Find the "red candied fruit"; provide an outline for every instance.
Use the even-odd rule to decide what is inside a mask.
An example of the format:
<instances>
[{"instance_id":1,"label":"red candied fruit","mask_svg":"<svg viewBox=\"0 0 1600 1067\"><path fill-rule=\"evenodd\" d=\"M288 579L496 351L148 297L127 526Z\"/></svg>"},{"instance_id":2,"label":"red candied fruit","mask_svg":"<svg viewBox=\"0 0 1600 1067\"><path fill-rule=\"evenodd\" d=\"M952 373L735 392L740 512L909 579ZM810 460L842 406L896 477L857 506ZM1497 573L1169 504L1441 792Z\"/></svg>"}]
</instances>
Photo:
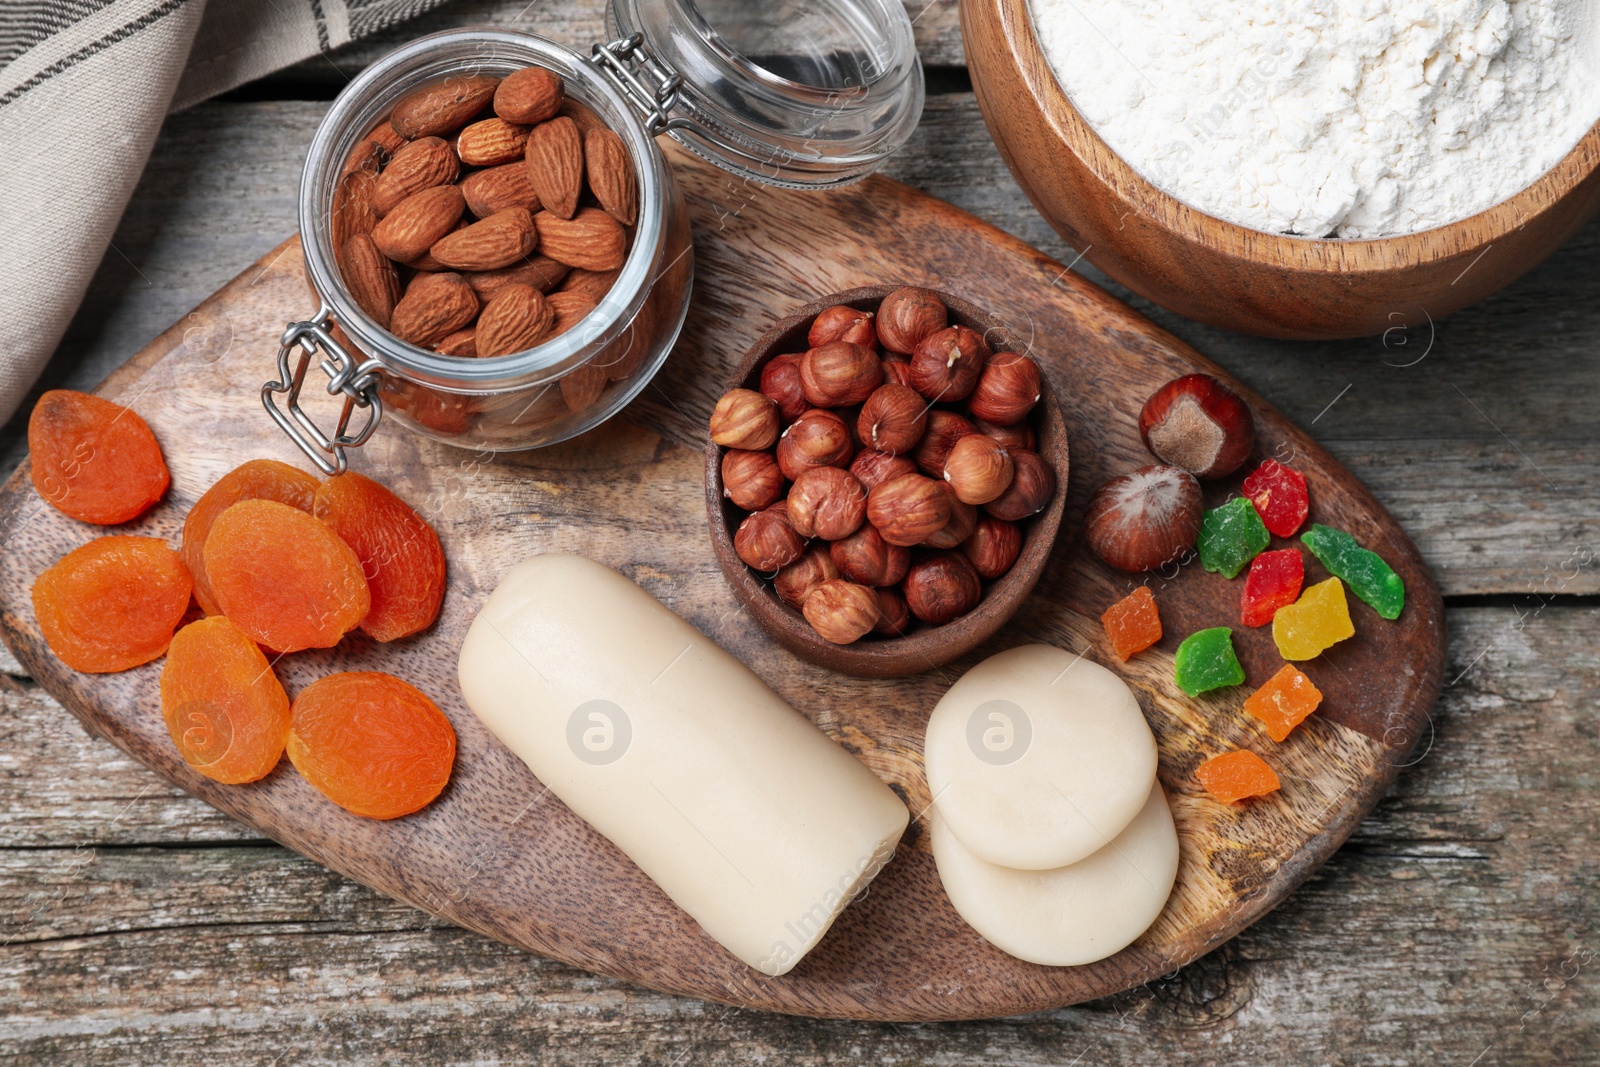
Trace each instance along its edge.
<instances>
[{"instance_id":1,"label":"red candied fruit","mask_svg":"<svg viewBox=\"0 0 1600 1067\"><path fill-rule=\"evenodd\" d=\"M1295 534L1307 519L1309 502L1307 483L1303 474L1272 459L1268 459L1245 478L1242 487L1243 495L1251 499L1265 526L1274 535L1287 538Z\"/></svg>"},{"instance_id":2,"label":"red candied fruit","mask_svg":"<svg viewBox=\"0 0 1600 1067\"><path fill-rule=\"evenodd\" d=\"M1244 626L1259 627L1270 623L1278 610L1295 602L1301 593L1304 575L1303 557L1297 547L1262 552L1252 560L1241 595L1241 621Z\"/></svg>"},{"instance_id":3,"label":"red candied fruit","mask_svg":"<svg viewBox=\"0 0 1600 1067\"><path fill-rule=\"evenodd\" d=\"M1101 617L1104 628L1118 658L1125 662L1132 656L1148 648L1160 640L1163 631L1155 599L1148 586L1141 586L1106 610Z\"/></svg>"}]
</instances>

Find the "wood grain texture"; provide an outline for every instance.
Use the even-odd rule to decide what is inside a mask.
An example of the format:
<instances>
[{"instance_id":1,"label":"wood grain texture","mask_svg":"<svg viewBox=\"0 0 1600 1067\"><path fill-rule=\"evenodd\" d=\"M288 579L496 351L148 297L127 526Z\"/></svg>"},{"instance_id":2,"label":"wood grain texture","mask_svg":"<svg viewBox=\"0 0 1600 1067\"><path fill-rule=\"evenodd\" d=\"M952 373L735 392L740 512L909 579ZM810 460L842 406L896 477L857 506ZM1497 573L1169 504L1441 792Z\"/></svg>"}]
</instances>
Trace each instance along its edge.
<instances>
[{"instance_id":1,"label":"wood grain texture","mask_svg":"<svg viewBox=\"0 0 1600 1067\"><path fill-rule=\"evenodd\" d=\"M1130 288L1190 318L1246 332L1300 339L1359 337L1443 317L1520 277L1563 243L1600 208L1600 123L1542 178L1515 196L1470 218L1419 233L1374 240L1324 240L1265 233L1204 214L1146 181L1103 142L1062 91L1039 45L1027 0L971 0L960 8L973 86L999 150L1039 211L1095 264Z\"/></svg>"},{"instance_id":2,"label":"wood grain texture","mask_svg":"<svg viewBox=\"0 0 1600 1067\"><path fill-rule=\"evenodd\" d=\"M681 1064L1002 1063L1020 1065L1199 1063L1217 1066L1423 1064L1571 1067L1600 1043L1600 991L1594 983L1600 904L1590 889L1598 872L1589 827L1600 815L1593 765L1600 760L1600 659L1593 642L1593 608L1556 605L1522 619L1506 605L1450 609L1449 684L1432 714L1432 735L1351 840L1284 904L1225 946L1168 978L1080 1007L975 1023L898 1025L804 1020L666 996L530 955L460 930L259 839L207 848L206 827L243 828L92 736L38 687L0 683L0 904L0 1049L18 1064L237 1063L550 1064Z\"/></svg>"},{"instance_id":3,"label":"wood grain texture","mask_svg":"<svg viewBox=\"0 0 1600 1067\"><path fill-rule=\"evenodd\" d=\"M1136 946L1091 967L1056 969L1025 965L987 946L950 910L919 834L911 833L895 861L791 975L762 981L715 946L628 861L541 788L462 706L453 683L458 636L506 566L533 551L578 550L621 569L741 658L902 793L915 813L928 807L919 756L924 715L960 669L1001 648L1038 639L1108 659L1096 617L1128 584L1066 541L1012 625L954 668L895 682L840 679L798 664L740 616L712 558L703 528L700 428L749 337L811 296L888 278L959 292L1007 323L1061 386L1075 456L1066 527L1073 528L1094 485L1144 461L1129 409L1164 379L1206 364L1192 351L1038 253L944 204L881 178L832 194L752 190L678 150L670 152L701 234L695 314L666 369L620 422L567 446L495 460L446 448L391 429L364 450L357 464L380 476L439 528L453 575L439 627L426 637L379 649L360 639L279 663L291 693L330 669L388 668L437 697L460 736L456 779L438 803L410 819L380 825L344 814L285 769L248 788L223 787L194 775L177 757L154 706L155 664L111 679L73 676L41 648L26 595L34 574L90 532L43 505L19 476L0 502L11 550L0 562L4 630L22 665L93 728L189 791L325 864L456 923L599 972L698 997L803 1014L901 1019L963 1018L1037 1009L1106 994L1156 977L1213 948L1277 903L1354 830L1419 736L1443 670L1443 611L1420 557L1375 501L1310 439L1253 396L1262 453L1290 457L1312 479L1316 517L1343 526L1384 554L1406 578L1411 600L1392 628L1362 616L1362 632L1316 665L1327 709L1271 755L1291 788L1247 809L1227 809L1201 796L1191 771L1207 754L1262 741L1230 697L1184 701L1170 684L1171 653L1184 633L1233 618L1239 587L1192 569L1160 591L1169 638L1127 668L1164 750L1162 774L1185 843L1178 887L1164 915ZM143 413L168 446L175 493L137 527L172 538L183 507L221 473L249 456L290 454L258 407L257 389L284 321L305 306L299 256L291 249L270 255L200 310L228 327L226 348L180 323L111 378L105 391ZM1252 685L1279 666L1266 632L1237 636ZM939 251L909 260L905 248ZM1214 503L1237 484L1217 484Z\"/></svg>"}]
</instances>

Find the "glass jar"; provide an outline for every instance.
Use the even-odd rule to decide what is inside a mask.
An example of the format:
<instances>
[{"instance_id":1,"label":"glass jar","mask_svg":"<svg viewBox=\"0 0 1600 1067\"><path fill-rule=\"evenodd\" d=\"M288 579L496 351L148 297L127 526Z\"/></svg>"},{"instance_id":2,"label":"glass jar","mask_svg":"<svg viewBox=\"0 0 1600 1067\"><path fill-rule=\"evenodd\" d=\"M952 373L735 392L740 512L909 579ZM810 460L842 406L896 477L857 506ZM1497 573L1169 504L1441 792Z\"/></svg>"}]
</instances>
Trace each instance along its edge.
<instances>
[{"instance_id":1,"label":"glass jar","mask_svg":"<svg viewBox=\"0 0 1600 1067\"><path fill-rule=\"evenodd\" d=\"M278 358L279 377L261 390L266 410L316 464L329 473L345 469L346 449L365 443L385 415L430 438L475 449L500 451L539 447L575 436L610 418L643 389L667 358L687 316L693 275L693 243L684 200L654 137L666 133L707 159L745 177L787 187L830 187L870 174L910 133L920 115L924 88L908 21L901 0L829 0L757 5L738 0L612 0L607 12L609 40L587 57L533 34L491 29L448 31L409 42L368 67L336 99L314 135L301 178L299 220L308 278L322 303L315 317L287 326ZM626 259L611 289L579 324L525 351L489 358L449 356L403 341L360 310L333 261L333 199L350 153L405 95L424 85L461 75L503 75L527 66L542 66L561 76L567 96L619 135L638 176L639 212ZM344 401L336 427L326 434L298 403L311 365L328 375L327 393Z\"/></svg>"}]
</instances>

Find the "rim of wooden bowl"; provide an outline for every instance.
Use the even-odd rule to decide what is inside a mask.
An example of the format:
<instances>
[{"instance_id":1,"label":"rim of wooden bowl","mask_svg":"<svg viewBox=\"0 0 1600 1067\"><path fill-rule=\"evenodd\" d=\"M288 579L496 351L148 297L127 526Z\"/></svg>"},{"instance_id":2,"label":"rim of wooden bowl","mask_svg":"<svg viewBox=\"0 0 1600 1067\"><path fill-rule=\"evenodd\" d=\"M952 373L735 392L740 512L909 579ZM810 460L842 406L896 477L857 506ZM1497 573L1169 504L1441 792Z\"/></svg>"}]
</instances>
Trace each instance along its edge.
<instances>
[{"instance_id":1,"label":"rim of wooden bowl","mask_svg":"<svg viewBox=\"0 0 1600 1067\"><path fill-rule=\"evenodd\" d=\"M971 0L963 3L963 20L985 18L975 12L981 6L993 11L993 22L1009 45L1021 77L1050 128L1076 160L1124 202L1181 237L1224 254L1260 264L1292 270L1341 274L1393 272L1437 261L1496 242L1552 208L1600 166L1600 122L1595 123L1555 165L1517 194L1472 216L1423 231L1378 238L1336 238L1292 236L1251 228L1207 213L1162 190L1143 177L1101 138L1063 90L1040 44L1028 0Z\"/></svg>"},{"instance_id":2,"label":"rim of wooden bowl","mask_svg":"<svg viewBox=\"0 0 1600 1067\"><path fill-rule=\"evenodd\" d=\"M899 677L920 673L958 659L997 632L1016 612L1040 579L1057 540L1068 489L1069 461L1067 428L1046 369L1041 362L1042 397L1039 406L1039 454L1050 463L1057 476L1057 490L1048 507L1028 520L1019 559L1005 575L985 585L985 596L976 608L944 625L927 627L900 638L867 638L850 645L835 645L817 634L799 611L780 599L769 582L756 575L738 556L733 543L736 507L724 498L720 469L723 447L707 440L705 480L708 527L716 557L736 596L767 634L805 660L839 672L861 677ZM784 317L752 345L723 388L757 387L761 367L775 356L808 348L803 335L816 315L828 307L842 304L874 312L885 296L902 285L894 284L855 288L825 296ZM951 294L932 289L946 305L954 322L982 332L995 349L1026 353L1028 346L1016 343L1012 331L987 311Z\"/></svg>"}]
</instances>

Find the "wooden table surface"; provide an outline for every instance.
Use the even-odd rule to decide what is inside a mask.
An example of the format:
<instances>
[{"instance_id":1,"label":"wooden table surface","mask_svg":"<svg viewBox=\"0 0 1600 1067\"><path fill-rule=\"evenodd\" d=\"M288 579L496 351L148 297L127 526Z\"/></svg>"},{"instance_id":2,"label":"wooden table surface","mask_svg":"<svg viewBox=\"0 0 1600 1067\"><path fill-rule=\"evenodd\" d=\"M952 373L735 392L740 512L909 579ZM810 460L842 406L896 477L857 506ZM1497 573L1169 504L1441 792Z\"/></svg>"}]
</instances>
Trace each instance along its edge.
<instances>
[{"instance_id":1,"label":"wooden table surface","mask_svg":"<svg viewBox=\"0 0 1600 1067\"><path fill-rule=\"evenodd\" d=\"M767 1015L665 996L548 962L459 930L326 871L168 786L80 726L0 652L0 1053L21 1063L631 1063L1380 1064L1575 1064L1600 1055L1600 505L1594 484L1600 441L1600 221L1507 291L1430 328L1357 341L1312 344L1266 341L1199 326L1133 298L1132 303L1246 380L1314 434L1369 486L1417 540L1446 596L1451 650L1445 690L1412 764L1348 844L1286 903L1241 936L1176 974L1106 1001L1026 1017L947 1025L827 1023ZM521 0L464 0L370 42L312 61L170 120L84 305L41 386L89 386L293 230L299 165L328 98L365 62L418 32L483 22L518 26L582 48L602 32L596 0L545 10ZM1069 264L1078 258L1031 209L995 154L965 78L954 2L907 0L930 78L923 125L887 171L1006 228ZM24 454L22 419L0 429L0 460L8 470Z\"/></svg>"}]
</instances>

